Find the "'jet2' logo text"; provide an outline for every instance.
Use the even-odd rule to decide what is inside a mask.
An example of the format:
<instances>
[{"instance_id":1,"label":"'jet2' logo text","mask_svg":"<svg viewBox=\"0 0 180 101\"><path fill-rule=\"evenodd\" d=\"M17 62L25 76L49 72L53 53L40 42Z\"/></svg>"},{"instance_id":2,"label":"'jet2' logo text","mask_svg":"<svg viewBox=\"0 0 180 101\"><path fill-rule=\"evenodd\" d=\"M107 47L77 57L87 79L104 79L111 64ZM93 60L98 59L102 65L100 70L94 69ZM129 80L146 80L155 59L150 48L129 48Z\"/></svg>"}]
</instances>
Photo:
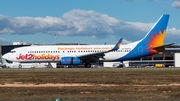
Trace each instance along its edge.
<instances>
[{"instance_id":1,"label":"'jet2' logo text","mask_svg":"<svg viewBox=\"0 0 180 101\"><path fill-rule=\"evenodd\" d=\"M19 57L16 57L17 60L50 60L54 61L55 59L59 59L60 58L59 55L54 55L46 54L48 55L44 54L39 55L31 54L27 54L25 55L19 54Z\"/></svg>"}]
</instances>

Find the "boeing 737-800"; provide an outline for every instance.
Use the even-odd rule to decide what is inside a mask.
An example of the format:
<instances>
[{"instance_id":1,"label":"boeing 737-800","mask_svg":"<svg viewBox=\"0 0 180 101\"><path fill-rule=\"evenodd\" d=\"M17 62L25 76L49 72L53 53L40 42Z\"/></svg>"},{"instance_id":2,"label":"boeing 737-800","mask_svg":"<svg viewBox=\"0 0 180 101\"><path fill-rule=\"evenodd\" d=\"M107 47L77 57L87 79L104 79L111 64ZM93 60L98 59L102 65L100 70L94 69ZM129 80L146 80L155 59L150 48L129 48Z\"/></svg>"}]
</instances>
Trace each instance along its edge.
<instances>
[{"instance_id":1,"label":"boeing 737-800","mask_svg":"<svg viewBox=\"0 0 180 101\"><path fill-rule=\"evenodd\" d=\"M10 61L23 63L38 62L59 62L63 65L78 65L82 63L84 63L85 68L89 68L93 62L104 61L119 61L130 60L134 58L137 58L151 55L155 54L164 50L166 46L172 45L173 44L163 45L163 43L164 39L168 22L169 18L169 14L164 14L166 15L162 15L159 19L143 39L140 40L126 45L121 45L122 38L118 41L116 45L62 45L42 46L28 46L24 47L16 48L5 54L3 57L4 58Z\"/></svg>"}]
</instances>

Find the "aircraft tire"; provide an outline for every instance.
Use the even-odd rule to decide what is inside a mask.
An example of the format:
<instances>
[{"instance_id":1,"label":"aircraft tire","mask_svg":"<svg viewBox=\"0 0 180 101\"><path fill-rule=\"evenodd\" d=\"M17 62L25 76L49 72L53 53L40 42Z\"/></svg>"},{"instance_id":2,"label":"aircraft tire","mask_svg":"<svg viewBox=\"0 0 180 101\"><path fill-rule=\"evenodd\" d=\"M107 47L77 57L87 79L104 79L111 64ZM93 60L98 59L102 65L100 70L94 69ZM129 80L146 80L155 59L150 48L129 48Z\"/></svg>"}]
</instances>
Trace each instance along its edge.
<instances>
[{"instance_id":1,"label":"aircraft tire","mask_svg":"<svg viewBox=\"0 0 180 101\"><path fill-rule=\"evenodd\" d=\"M22 67L22 65L17 66L21 69Z\"/></svg>"}]
</instances>

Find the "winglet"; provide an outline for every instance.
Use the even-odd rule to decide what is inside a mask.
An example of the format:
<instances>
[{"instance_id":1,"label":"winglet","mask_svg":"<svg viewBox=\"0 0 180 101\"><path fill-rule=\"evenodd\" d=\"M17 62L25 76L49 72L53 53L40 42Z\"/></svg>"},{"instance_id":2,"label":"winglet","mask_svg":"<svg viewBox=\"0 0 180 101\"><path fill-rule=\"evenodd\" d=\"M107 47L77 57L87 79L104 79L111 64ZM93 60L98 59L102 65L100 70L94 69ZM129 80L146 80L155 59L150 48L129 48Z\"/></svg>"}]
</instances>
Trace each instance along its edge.
<instances>
[{"instance_id":1,"label":"winglet","mask_svg":"<svg viewBox=\"0 0 180 101\"><path fill-rule=\"evenodd\" d=\"M120 49L121 41L122 43L123 38L121 38L116 44L114 48L111 50L116 50Z\"/></svg>"}]
</instances>

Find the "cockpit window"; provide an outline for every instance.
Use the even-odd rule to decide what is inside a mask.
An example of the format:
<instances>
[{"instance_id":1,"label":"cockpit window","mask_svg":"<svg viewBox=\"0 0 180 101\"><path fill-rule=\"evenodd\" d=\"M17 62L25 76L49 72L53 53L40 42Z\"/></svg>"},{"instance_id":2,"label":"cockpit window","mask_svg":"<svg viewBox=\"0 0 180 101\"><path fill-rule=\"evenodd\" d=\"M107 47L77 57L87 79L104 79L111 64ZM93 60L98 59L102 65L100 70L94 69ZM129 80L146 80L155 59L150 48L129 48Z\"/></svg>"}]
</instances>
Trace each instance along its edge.
<instances>
[{"instance_id":1,"label":"cockpit window","mask_svg":"<svg viewBox=\"0 0 180 101\"><path fill-rule=\"evenodd\" d=\"M17 51L12 51L9 53L15 53Z\"/></svg>"}]
</instances>

